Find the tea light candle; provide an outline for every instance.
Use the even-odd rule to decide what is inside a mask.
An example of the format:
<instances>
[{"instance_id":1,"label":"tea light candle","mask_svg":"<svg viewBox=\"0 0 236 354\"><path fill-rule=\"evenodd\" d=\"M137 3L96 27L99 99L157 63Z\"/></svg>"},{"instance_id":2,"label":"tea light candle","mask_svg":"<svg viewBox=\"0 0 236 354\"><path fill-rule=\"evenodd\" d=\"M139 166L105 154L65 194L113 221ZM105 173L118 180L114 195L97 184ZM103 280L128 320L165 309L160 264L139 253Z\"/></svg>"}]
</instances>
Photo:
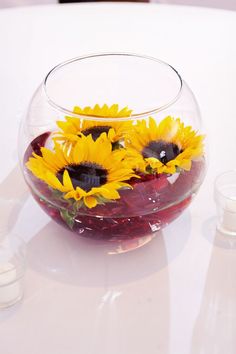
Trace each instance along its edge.
<instances>
[{"instance_id":1,"label":"tea light candle","mask_svg":"<svg viewBox=\"0 0 236 354\"><path fill-rule=\"evenodd\" d=\"M226 230L232 231L236 231L236 200L232 200L227 200L226 203L225 208L223 212L223 216L222 225Z\"/></svg>"},{"instance_id":2,"label":"tea light candle","mask_svg":"<svg viewBox=\"0 0 236 354\"><path fill-rule=\"evenodd\" d=\"M236 236L236 170L234 171L227 171L223 173L216 178L214 187L214 192L215 200L217 208L217 217L218 215L217 229L224 234L232 236Z\"/></svg>"},{"instance_id":3,"label":"tea light candle","mask_svg":"<svg viewBox=\"0 0 236 354\"><path fill-rule=\"evenodd\" d=\"M12 263L8 262L6 263L0 264L0 307L3 307L9 304L13 303L18 300L21 295L21 289L20 284L18 279L17 281L17 274L16 269Z\"/></svg>"}]
</instances>

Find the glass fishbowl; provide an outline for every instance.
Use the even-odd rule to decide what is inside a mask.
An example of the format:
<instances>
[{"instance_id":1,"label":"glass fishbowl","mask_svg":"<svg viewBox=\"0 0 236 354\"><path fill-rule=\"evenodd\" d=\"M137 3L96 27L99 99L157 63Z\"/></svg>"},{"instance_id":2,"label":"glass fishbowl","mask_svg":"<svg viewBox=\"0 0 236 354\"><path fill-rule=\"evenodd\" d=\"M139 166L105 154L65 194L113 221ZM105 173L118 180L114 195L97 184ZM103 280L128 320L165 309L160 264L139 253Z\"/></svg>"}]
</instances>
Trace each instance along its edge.
<instances>
[{"instance_id":1,"label":"glass fishbowl","mask_svg":"<svg viewBox=\"0 0 236 354\"><path fill-rule=\"evenodd\" d=\"M35 92L20 130L19 149L24 177L34 198L43 210L56 222L81 236L105 240L123 240L139 238L156 232L177 218L190 203L204 179L206 163L206 156L204 144L205 137L202 130L200 114L196 100L191 90L174 68L161 60L136 54L118 53L106 53L79 57L59 64L48 73L43 82Z\"/></svg>"}]
</instances>

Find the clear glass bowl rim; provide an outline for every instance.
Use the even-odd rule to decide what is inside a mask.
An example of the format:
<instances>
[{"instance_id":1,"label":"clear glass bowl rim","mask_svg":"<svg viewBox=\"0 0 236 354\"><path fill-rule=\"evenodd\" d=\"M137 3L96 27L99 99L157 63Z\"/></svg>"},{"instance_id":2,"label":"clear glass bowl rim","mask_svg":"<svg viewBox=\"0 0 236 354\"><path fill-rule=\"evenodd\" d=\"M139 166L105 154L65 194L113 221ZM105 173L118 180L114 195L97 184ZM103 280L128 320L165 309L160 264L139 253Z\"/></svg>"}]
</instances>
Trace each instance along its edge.
<instances>
[{"instance_id":1,"label":"clear glass bowl rim","mask_svg":"<svg viewBox=\"0 0 236 354\"><path fill-rule=\"evenodd\" d=\"M46 76L43 82L43 91L49 104L55 109L60 112L64 114L79 118L82 118L86 120L105 121L111 121L112 117L108 118L88 115L77 114L70 110L66 108L62 107L52 99L48 93L47 86L48 81L52 75L61 68L67 65L75 62L92 58L100 57L113 56L124 56L144 59L145 60L149 60L157 63L169 68L173 72L174 72L179 80L180 85L177 94L168 102L159 107L156 107L151 110L144 112L133 114L127 117L117 118L116 117L116 121L123 121L141 119L157 113L169 107L176 102L179 98L181 94L183 85L183 81L180 75L176 69L172 66L164 61L150 56L133 53L121 52L108 52L104 53L96 53L88 55L76 57L60 63L50 70Z\"/></svg>"}]
</instances>

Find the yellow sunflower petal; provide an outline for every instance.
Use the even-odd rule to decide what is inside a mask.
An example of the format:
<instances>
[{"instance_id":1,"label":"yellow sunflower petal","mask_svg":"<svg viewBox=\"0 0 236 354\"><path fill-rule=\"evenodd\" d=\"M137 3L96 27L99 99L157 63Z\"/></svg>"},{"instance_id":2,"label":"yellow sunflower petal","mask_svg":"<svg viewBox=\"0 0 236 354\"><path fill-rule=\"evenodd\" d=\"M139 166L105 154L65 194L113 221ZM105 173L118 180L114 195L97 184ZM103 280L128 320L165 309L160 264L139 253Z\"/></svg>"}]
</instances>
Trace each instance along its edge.
<instances>
[{"instance_id":1,"label":"yellow sunflower petal","mask_svg":"<svg viewBox=\"0 0 236 354\"><path fill-rule=\"evenodd\" d=\"M47 181L48 185L52 186L51 187L60 191L63 192L65 191L65 188L64 187L58 179L52 172L48 171L47 171L45 175L45 180Z\"/></svg>"},{"instance_id":2,"label":"yellow sunflower petal","mask_svg":"<svg viewBox=\"0 0 236 354\"><path fill-rule=\"evenodd\" d=\"M121 110L118 112L117 116L120 117L127 117L131 115L132 111L133 110L130 110L127 106L125 107Z\"/></svg>"},{"instance_id":3,"label":"yellow sunflower petal","mask_svg":"<svg viewBox=\"0 0 236 354\"><path fill-rule=\"evenodd\" d=\"M157 158L151 157L153 158L146 158L147 163L150 164L151 168L154 169L159 169L163 168L163 163L159 160Z\"/></svg>"},{"instance_id":4,"label":"yellow sunflower petal","mask_svg":"<svg viewBox=\"0 0 236 354\"><path fill-rule=\"evenodd\" d=\"M73 198L78 201L82 199L87 193L83 190L81 188L77 187L76 189L71 190L71 191L66 193L64 197L66 198L64 199L69 199Z\"/></svg>"},{"instance_id":5,"label":"yellow sunflower petal","mask_svg":"<svg viewBox=\"0 0 236 354\"><path fill-rule=\"evenodd\" d=\"M117 135L114 129L115 128L111 128L110 130L109 128L108 135L108 136L111 142L112 141L113 142L114 140L114 143L117 139L116 140L117 136Z\"/></svg>"},{"instance_id":6,"label":"yellow sunflower petal","mask_svg":"<svg viewBox=\"0 0 236 354\"><path fill-rule=\"evenodd\" d=\"M180 167L185 170L188 171L191 169L192 161L190 159L186 160L188 159L184 159L180 161L179 162L179 167Z\"/></svg>"},{"instance_id":7,"label":"yellow sunflower petal","mask_svg":"<svg viewBox=\"0 0 236 354\"><path fill-rule=\"evenodd\" d=\"M93 192L98 194L107 199L118 199L121 197L116 189L109 188L109 186L107 185L105 185L104 188L93 188L92 191Z\"/></svg>"},{"instance_id":8,"label":"yellow sunflower petal","mask_svg":"<svg viewBox=\"0 0 236 354\"><path fill-rule=\"evenodd\" d=\"M81 197L79 194L78 196L75 190L71 190L73 191L67 192L64 196L64 197L67 201L67 199L71 199L80 200L81 198Z\"/></svg>"},{"instance_id":9,"label":"yellow sunflower petal","mask_svg":"<svg viewBox=\"0 0 236 354\"><path fill-rule=\"evenodd\" d=\"M56 172L61 166L58 160L55 160L55 153L48 149L44 147L41 148L42 157L45 163L52 167Z\"/></svg>"},{"instance_id":10,"label":"yellow sunflower petal","mask_svg":"<svg viewBox=\"0 0 236 354\"><path fill-rule=\"evenodd\" d=\"M98 203L95 197L91 196L85 196L83 200L84 200L85 205L89 208L91 208L95 207Z\"/></svg>"},{"instance_id":11,"label":"yellow sunflower petal","mask_svg":"<svg viewBox=\"0 0 236 354\"><path fill-rule=\"evenodd\" d=\"M65 170L63 174L63 184L64 186L66 191L70 191L74 189L69 174L67 170Z\"/></svg>"},{"instance_id":12,"label":"yellow sunflower petal","mask_svg":"<svg viewBox=\"0 0 236 354\"><path fill-rule=\"evenodd\" d=\"M87 161L86 160L88 157L88 151L85 145L86 144L83 139L82 137L81 139L79 139L73 149L73 153L72 157L73 163L78 164L83 161Z\"/></svg>"},{"instance_id":13,"label":"yellow sunflower petal","mask_svg":"<svg viewBox=\"0 0 236 354\"><path fill-rule=\"evenodd\" d=\"M64 132L67 133L68 130L71 131L71 127L68 127L68 123L65 121L58 121L56 122L58 127Z\"/></svg>"}]
</instances>

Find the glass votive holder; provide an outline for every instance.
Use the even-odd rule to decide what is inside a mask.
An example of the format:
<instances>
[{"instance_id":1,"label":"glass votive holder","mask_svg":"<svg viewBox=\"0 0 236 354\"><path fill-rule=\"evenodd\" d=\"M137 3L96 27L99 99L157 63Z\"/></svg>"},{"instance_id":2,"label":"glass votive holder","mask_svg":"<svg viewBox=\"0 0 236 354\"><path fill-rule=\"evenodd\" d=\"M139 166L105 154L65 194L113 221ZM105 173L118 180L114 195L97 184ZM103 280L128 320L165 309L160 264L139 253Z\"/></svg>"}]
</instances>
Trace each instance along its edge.
<instances>
[{"instance_id":1,"label":"glass votive holder","mask_svg":"<svg viewBox=\"0 0 236 354\"><path fill-rule=\"evenodd\" d=\"M4 238L1 234L0 247L0 309L8 307L16 303L22 299L24 290L24 286L25 262L26 246L23 240L15 235L9 234L11 235L4 235Z\"/></svg>"},{"instance_id":2,"label":"glass votive holder","mask_svg":"<svg viewBox=\"0 0 236 354\"><path fill-rule=\"evenodd\" d=\"M217 210L217 228L220 232L230 236L236 236L236 171L228 171L221 174L216 178L214 188L214 196L216 204Z\"/></svg>"}]
</instances>

